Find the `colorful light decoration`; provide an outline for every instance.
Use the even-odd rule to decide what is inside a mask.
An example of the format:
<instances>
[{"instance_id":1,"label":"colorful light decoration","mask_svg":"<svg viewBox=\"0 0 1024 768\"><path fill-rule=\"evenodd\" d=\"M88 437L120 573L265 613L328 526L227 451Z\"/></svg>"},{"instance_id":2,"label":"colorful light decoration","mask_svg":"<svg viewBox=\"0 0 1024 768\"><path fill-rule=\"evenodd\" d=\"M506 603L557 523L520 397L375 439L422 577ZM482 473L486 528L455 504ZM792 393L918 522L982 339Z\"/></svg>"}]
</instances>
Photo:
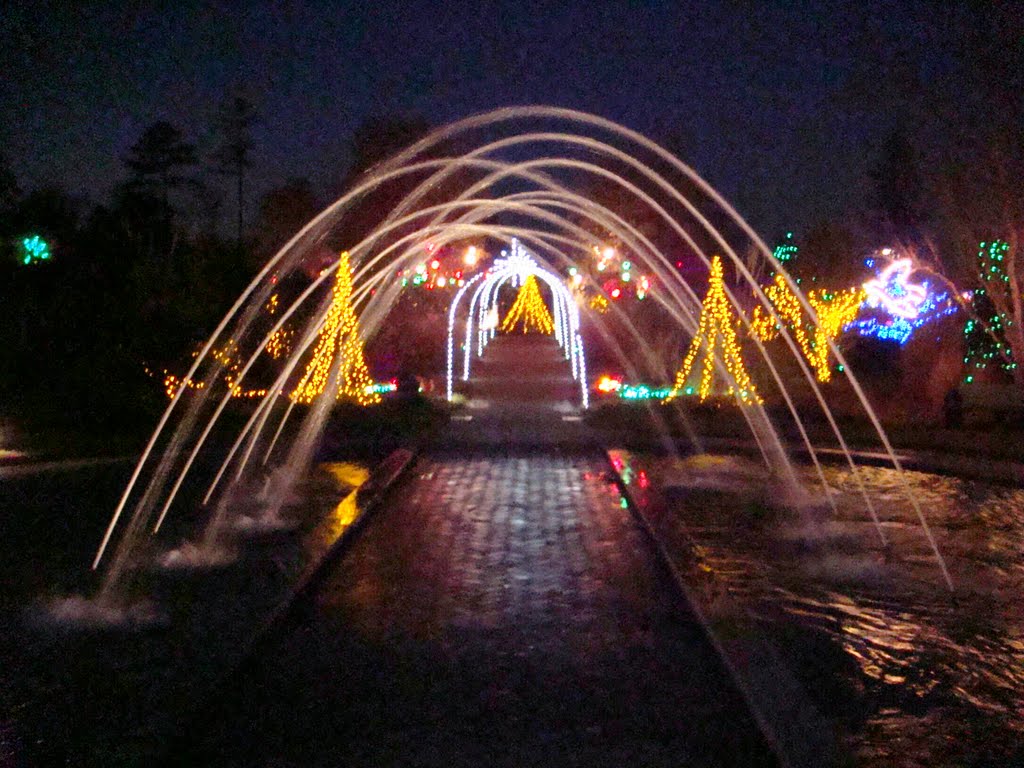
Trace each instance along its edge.
<instances>
[{"instance_id":1,"label":"colorful light decoration","mask_svg":"<svg viewBox=\"0 0 1024 768\"><path fill-rule=\"evenodd\" d=\"M652 388L646 385L623 385L618 392L618 396L622 399L627 400L643 400L654 399L661 400L670 399L679 394L672 388ZM695 392L692 387L685 387L682 394L691 395Z\"/></svg>"},{"instance_id":2,"label":"colorful light decoration","mask_svg":"<svg viewBox=\"0 0 1024 768\"><path fill-rule=\"evenodd\" d=\"M744 366L735 330L736 319L724 289L723 265L719 256L712 258L708 290L702 303L698 329L692 341L670 392L665 399L670 401L686 388L688 379L699 354L703 350L702 366L699 391L700 401L704 402L711 393L715 370L715 353L718 348L731 381L726 394L737 394L743 403L762 402Z\"/></svg>"},{"instance_id":3,"label":"colorful light decoration","mask_svg":"<svg viewBox=\"0 0 1024 768\"><path fill-rule=\"evenodd\" d=\"M524 335L532 330L547 335L554 334L554 323L540 293L536 277L531 273L523 283L512 306L501 325L501 331L508 332L514 330L517 325L521 323Z\"/></svg>"},{"instance_id":4,"label":"colorful light decoration","mask_svg":"<svg viewBox=\"0 0 1024 768\"><path fill-rule=\"evenodd\" d=\"M462 346L463 352L462 381L469 380L472 355L480 356L496 331L489 318L497 319L496 308L499 288L506 283L520 285L531 277L548 285L552 292L553 316L553 335L569 361L573 378L580 383L582 408L587 408L589 404L584 350L579 331L580 324L578 307L565 283L549 271L540 267L518 240L512 239L510 251L502 251L502 258L496 259L491 268L472 277L457 292L449 309L448 321L447 368L447 400L452 401L455 360L454 335L456 316L462 299L472 289L466 320L465 340Z\"/></svg>"},{"instance_id":5,"label":"colorful light decoration","mask_svg":"<svg viewBox=\"0 0 1024 768\"><path fill-rule=\"evenodd\" d=\"M784 265L794 260L799 255L799 248L793 240L793 232L787 232L783 241L774 248L773 253L774 258Z\"/></svg>"},{"instance_id":6,"label":"colorful light decoration","mask_svg":"<svg viewBox=\"0 0 1024 768\"><path fill-rule=\"evenodd\" d=\"M909 320L917 317L920 313L920 309L928 297L927 284L912 284L908 280L914 269L912 260L907 257L893 261L881 271L877 277L864 283L865 297L864 306L880 308L892 316Z\"/></svg>"},{"instance_id":7,"label":"colorful light decoration","mask_svg":"<svg viewBox=\"0 0 1024 768\"><path fill-rule=\"evenodd\" d=\"M864 284L866 297L861 310L874 310L860 320L851 320L844 328L865 337L870 337L886 341L894 341L902 346L908 342L916 330L940 318L956 313L959 308L957 301L947 291L933 292L927 282L913 283L909 281L915 270L911 258L894 259L877 270L876 265L884 262L894 251L890 248L884 248L878 255L867 258L864 264L870 268L876 268L876 277Z\"/></svg>"},{"instance_id":8,"label":"colorful light decoration","mask_svg":"<svg viewBox=\"0 0 1024 768\"><path fill-rule=\"evenodd\" d=\"M832 370L829 364L829 341L834 340L857 315L865 296L863 288L853 288L841 291L819 289L806 293L807 300L818 317L818 327L805 318L803 306L782 274L776 274L771 284L765 288L765 295L772 305L778 317L789 329L792 337L813 369L818 382L826 383L831 380ZM779 335L780 327L774 318L761 306L756 306L751 323L751 335L763 341L771 341Z\"/></svg>"},{"instance_id":9,"label":"colorful light decoration","mask_svg":"<svg viewBox=\"0 0 1024 768\"><path fill-rule=\"evenodd\" d=\"M814 340L809 359L814 369L819 382L826 383L831 380L832 369L829 363L829 341L834 340L857 315L864 300L865 292L864 288L853 288L842 291L832 292L821 289L812 291L806 296L818 318L818 325L815 329ZM808 350L804 349L804 354L808 355Z\"/></svg>"},{"instance_id":10,"label":"colorful light decoration","mask_svg":"<svg viewBox=\"0 0 1024 768\"><path fill-rule=\"evenodd\" d=\"M603 375L598 380L596 384L596 389L600 392L607 394L617 392L622 388L623 384L621 378L612 377L607 375Z\"/></svg>"},{"instance_id":11,"label":"colorful light decoration","mask_svg":"<svg viewBox=\"0 0 1024 768\"><path fill-rule=\"evenodd\" d=\"M325 391L333 368L336 356L340 356L336 397L351 399L361 405L368 405L380 402L380 394L367 390L372 384L365 361L362 341L360 337L358 320L352 305L352 274L348 252L342 252L333 291L333 297L313 355L302 378L291 395L294 401L300 403L311 403Z\"/></svg>"},{"instance_id":12,"label":"colorful light decoration","mask_svg":"<svg viewBox=\"0 0 1024 768\"><path fill-rule=\"evenodd\" d=\"M987 368L990 363L998 366L1005 374L1012 374L1018 365L1013 356L1013 351L1005 337L1005 327L1009 321L1005 314L999 311L989 294L989 289L1000 292L1008 290L1010 278L1005 269L1005 259L1009 252L1009 242L997 239L992 242L980 242L978 256L979 278L982 286L972 293L972 306L975 317L969 318L965 324L964 331L966 344L964 384L973 383L978 372Z\"/></svg>"},{"instance_id":13,"label":"colorful light decoration","mask_svg":"<svg viewBox=\"0 0 1024 768\"><path fill-rule=\"evenodd\" d=\"M23 265L29 265L41 263L50 260L52 255L47 242L37 234L26 237L21 240L22 251L22 256L21 261Z\"/></svg>"},{"instance_id":14,"label":"colorful light decoration","mask_svg":"<svg viewBox=\"0 0 1024 768\"><path fill-rule=\"evenodd\" d=\"M270 357L275 360L288 355L291 350L291 340L293 336L293 331L282 327L273 333L266 346L265 350ZM265 308L268 314L272 316L276 314L278 307L279 297L276 292L270 298Z\"/></svg>"}]
</instances>

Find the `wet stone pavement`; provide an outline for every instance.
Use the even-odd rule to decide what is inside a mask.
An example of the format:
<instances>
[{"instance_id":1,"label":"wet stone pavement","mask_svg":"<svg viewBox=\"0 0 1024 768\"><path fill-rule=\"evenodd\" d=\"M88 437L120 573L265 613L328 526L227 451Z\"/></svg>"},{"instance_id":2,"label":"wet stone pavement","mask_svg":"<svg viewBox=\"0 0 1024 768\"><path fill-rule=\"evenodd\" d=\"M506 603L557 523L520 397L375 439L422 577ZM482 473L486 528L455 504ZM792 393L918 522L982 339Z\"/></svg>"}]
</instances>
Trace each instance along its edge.
<instances>
[{"instance_id":1,"label":"wet stone pavement","mask_svg":"<svg viewBox=\"0 0 1024 768\"><path fill-rule=\"evenodd\" d=\"M308 613L230 691L193 735L193 746L179 754L183 764L246 765L596 766L767 765L775 764L740 696L609 479L604 459L548 453L516 456L437 455L421 458L410 476L372 520L324 586Z\"/></svg>"}]
</instances>

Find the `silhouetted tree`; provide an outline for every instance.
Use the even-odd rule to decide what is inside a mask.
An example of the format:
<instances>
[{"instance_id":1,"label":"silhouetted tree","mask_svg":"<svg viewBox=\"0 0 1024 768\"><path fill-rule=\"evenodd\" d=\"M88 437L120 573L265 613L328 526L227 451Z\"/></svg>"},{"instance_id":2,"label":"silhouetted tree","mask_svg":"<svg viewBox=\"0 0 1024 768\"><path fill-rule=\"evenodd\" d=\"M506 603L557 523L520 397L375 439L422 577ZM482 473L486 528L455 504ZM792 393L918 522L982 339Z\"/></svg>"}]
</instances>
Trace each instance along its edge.
<instances>
[{"instance_id":1,"label":"silhouetted tree","mask_svg":"<svg viewBox=\"0 0 1024 768\"><path fill-rule=\"evenodd\" d=\"M243 235L244 219L244 183L246 171L252 167L251 153L252 149L251 129L257 118L254 106L242 96L236 95L225 103L220 109L216 121L220 142L213 155L217 172L230 177L235 181L237 196L237 241L240 247Z\"/></svg>"},{"instance_id":2,"label":"silhouetted tree","mask_svg":"<svg viewBox=\"0 0 1024 768\"><path fill-rule=\"evenodd\" d=\"M190 184L191 180L184 171L196 164L197 159L194 145L185 141L179 131L167 121L159 121L145 129L139 140L132 147L124 162L133 174L128 187L133 191L155 196L160 205L160 214L166 227L170 228L173 213L170 198L171 192Z\"/></svg>"}]
</instances>

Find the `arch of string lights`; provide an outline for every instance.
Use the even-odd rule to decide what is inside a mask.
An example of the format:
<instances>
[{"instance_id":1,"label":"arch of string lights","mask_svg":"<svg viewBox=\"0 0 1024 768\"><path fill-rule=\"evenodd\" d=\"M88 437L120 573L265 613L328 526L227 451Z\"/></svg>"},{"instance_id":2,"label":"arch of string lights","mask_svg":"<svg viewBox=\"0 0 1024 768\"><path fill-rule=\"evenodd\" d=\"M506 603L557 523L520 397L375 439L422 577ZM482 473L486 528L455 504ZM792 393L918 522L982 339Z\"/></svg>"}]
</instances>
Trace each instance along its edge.
<instances>
[{"instance_id":1,"label":"arch of string lights","mask_svg":"<svg viewBox=\"0 0 1024 768\"><path fill-rule=\"evenodd\" d=\"M447 367L446 394L448 401L452 401L455 363L454 341L457 310L463 297L473 288L467 315L463 349L462 382L469 379L473 352L479 358L496 332L497 300L500 287L509 282L518 287L530 274L545 283L552 290L553 302L554 336L570 363L573 379L579 382L583 409L590 407L583 342L579 330L580 325L579 310L568 289L558 277L540 266L518 240L512 239L510 251L502 251L502 258L496 259L492 267L469 280L456 294L449 309L447 329Z\"/></svg>"}]
</instances>

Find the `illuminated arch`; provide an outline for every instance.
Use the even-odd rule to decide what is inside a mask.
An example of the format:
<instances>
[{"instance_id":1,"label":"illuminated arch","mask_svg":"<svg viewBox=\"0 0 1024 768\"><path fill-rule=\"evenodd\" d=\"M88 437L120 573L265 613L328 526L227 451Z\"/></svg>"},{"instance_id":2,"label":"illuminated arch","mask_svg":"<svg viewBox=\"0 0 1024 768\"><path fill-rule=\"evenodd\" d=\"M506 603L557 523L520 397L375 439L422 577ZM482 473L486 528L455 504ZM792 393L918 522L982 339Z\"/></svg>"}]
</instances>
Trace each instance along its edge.
<instances>
[{"instance_id":1,"label":"illuminated arch","mask_svg":"<svg viewBox=\"0 0 1024 768\"><path fill-rule=\"evenodd\" d=\"M474 347L478 358L496 333L495 327L485 327L484 319L497 308L497 297L501 286L510 281L518 285L530 274L551 288L553 301L554 336L569 362L573 379L579 383L581 404L584 409L589 408L589 398L583 341L579 331L580 323L579 310L569 291L559 277L540 266L518 240L512 239L510 252L501 252L505 258L497 259L491 269L472 278L456 294L448 312L446 394L448 401L452 401L455 360L454 340L457 310L464 296L475 286L469 304L466 321L462 367L462 381L468 381ZM474 337L474 318L477 319Z\"/></svg>"}]
</instances>

